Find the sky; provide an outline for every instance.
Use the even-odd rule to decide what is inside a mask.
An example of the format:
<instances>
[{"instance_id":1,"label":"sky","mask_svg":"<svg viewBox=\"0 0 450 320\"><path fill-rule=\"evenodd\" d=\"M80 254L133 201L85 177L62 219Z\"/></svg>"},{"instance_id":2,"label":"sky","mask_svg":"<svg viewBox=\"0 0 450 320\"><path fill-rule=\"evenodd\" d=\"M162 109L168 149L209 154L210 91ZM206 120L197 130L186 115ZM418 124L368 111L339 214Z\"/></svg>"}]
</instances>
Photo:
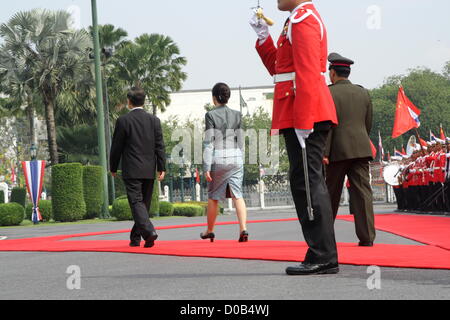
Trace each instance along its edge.
<instances>
[{"instance_id":1,"label":"sky","mask_svg":"<svg viewBox=\"0 0 450 320\"><path fill-rule=\"evenodd\" d=\"M187 58L188 63L184 70L189 75L182 89L187 90L211 88L216 82L224 82L233 87L271 86L272 81L255 50L256 36L248 22L251 16L251 8L257 4L257 0L164 0L97 0L100 24L109 23L127 30L130 40L144 33L158 33L170 36L179 47L182 55ZM446 62L450 60L450 20L448 16L450 9L450 0L314 0L328 30L329 52L337 52L355 61L351 81L370 89L381 86L387 77L407 73L409 68L426 67L440 73ZM0 23L6 23L16 12L38 8L68 10L73 13L79 27L87 27L92 23L91 0L18 0L3 2L0 12ZM271 29L272 36L277 39L289 13L277 11L277 0L260 0L266 15L277 22Z\"/></svg>"}]
</instances>

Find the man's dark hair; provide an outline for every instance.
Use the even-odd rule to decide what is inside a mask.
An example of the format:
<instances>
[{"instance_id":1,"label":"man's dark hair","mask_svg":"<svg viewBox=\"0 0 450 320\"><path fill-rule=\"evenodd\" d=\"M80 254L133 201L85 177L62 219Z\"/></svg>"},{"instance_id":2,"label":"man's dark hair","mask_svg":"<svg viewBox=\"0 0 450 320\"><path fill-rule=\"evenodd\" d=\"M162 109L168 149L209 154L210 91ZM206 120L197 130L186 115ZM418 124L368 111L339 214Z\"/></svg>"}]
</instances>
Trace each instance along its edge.
<instances>
[{"instance_id":1,"label":"man's dark hair","mask_svg":"<svg viewBox=\"0 0 450 320\"><path fill-rule=\"evenodd\" d=\"M350 76L351 72L351 68L343 66L331 66L330 69L334 69L336 72L337 76L343 78L347 78Z\"/></svg>"},{"instance_id":2,"label":"man's dark hair","mask_svg":"<svg viewBox=\"0 0 450 320\"><path fill-rule=\"evenodd\" d=\"M133 105L135 107L140 107L144 106L146 98L146 95L144 90L140 88L136 87L132 87L129 91L127 95L127 97L130 101L132 106Z\"/></svg>"},{"instance_id":3,"label":"man's dark hair","mask_svg":"<svg viewBox=\"0 0 450 320\"><path fill-rule=\"evenodd\" d=\"M213 87L212 94L220 104L224 104L228 103L229 100L231 95L231 91L228 85L224 83L218 83Z\"/></svg>"}]
</instances>

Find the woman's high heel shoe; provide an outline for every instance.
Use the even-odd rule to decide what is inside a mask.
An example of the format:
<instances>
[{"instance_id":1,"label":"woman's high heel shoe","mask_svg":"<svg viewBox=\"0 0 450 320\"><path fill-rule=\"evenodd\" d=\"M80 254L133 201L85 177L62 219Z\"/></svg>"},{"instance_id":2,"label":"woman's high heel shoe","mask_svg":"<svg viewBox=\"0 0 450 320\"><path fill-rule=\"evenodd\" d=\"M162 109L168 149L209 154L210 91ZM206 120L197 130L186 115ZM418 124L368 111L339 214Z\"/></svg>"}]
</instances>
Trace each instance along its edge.
<instances>
[{"instance_id":1,"label":"woman's high heel shoe","mask_svg":"<svg viewBox=\"0 0 450 320\"><path fill-rule=\"evenodd\" d=\"M206 239L210 239L210 242L214 242L215 236L215 234L214 233L210 233L206 234L201 233L200 235L201 239L206 240Z\"/></svg>"},{"instance_id":2,"label":"woman's high heel shoe","mask_svg":"<svg viewBox=\"0 0 450 320\"><path fill-rule=\"evenodd\" d=\"M240 235L239 242L248 242L249 235L247 231L243 231Z\"/></svg>"}]
</instances>

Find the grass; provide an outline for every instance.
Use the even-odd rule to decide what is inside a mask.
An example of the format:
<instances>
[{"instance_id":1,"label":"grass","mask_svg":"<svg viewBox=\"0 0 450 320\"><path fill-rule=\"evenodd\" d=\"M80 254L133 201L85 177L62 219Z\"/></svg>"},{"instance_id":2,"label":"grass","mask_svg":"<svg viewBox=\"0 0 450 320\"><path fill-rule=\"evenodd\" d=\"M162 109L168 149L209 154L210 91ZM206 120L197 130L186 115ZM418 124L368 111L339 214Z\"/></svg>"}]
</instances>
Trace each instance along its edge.
<instances>
[{"instance_id":1,"label":"grass","mask_svg":"<svg viewBox=\"0 0 450 320\"><path fill-rule=\"evenodd\" d=\"M94 219L81 220L73 222L57 222L53 220L46 222L41 222L35 226L31 220L25 220L18 226L9 226L1 227L0 225L0 230L4 229L13 228L33 228L47 226L58 226L75 225L94 224L114 222L125 222L123 221L119 221L115 218L103 219L98 218ZM150 218L154 221L163 220L174 218L186 218L179 216L170 216L166 217L158 217Z\"/></svg>"}]
</instances>

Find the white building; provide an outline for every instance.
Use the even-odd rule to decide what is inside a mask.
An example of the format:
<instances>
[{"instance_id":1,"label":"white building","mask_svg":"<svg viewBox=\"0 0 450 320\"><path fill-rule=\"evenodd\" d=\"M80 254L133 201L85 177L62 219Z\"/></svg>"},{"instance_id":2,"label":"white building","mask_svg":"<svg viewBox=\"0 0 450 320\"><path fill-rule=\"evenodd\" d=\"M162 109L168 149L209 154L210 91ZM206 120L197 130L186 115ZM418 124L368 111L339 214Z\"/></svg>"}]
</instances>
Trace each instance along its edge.
<instances>
[{"instance_id":1,"label":"white building","mask_svg":"<svg viewBox=\"0 0 450 320\"><path fill-rule=\"evenodd\" d=\"M172 117L177 117L181 121L199 119L203 120L206 112L204 106L208 104L213 104L212 99L212 87L211 89L191 90L186 90L171 94L171 103L167 108L166 112L157 115L163 121L165 121ZM235 110L240 110L241 106L240 97L240 91L247 107L242 110L243 115L252 114L259 108L261 107L272 116L274 86L265 86L263 87L255 87L231 88L231 97L228 106Z\"/></svg>"}]
</instances>

